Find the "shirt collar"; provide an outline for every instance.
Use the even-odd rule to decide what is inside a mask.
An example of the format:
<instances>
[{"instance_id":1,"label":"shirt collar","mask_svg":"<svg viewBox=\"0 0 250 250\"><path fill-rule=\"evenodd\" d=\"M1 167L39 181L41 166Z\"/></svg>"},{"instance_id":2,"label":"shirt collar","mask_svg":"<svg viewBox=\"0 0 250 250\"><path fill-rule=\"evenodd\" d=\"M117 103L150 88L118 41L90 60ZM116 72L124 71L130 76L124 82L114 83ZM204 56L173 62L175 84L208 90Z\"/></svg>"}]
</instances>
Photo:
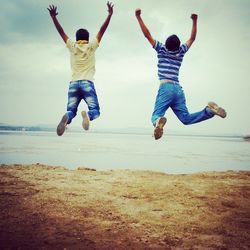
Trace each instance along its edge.
<instances>
[{"instance_id":1,"label":"shirt collar","mask_svg":"<svg viewBox=\"0 0 250 250\"><path fill-rule=\"evenodd\" d=\"M86 40L79 40L75 42L78 44L86 44L90 43Z\"/></svg>"}]
</instances>

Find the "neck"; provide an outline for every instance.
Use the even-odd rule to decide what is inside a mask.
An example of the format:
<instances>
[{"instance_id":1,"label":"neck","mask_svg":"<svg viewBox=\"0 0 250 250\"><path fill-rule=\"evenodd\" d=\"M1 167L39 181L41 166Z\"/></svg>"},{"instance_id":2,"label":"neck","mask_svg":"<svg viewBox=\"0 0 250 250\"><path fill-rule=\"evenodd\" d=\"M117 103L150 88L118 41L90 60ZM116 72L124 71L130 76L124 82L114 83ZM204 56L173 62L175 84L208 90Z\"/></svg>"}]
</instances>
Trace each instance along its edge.
<instances>
[{"instance_id":1,"label":"neck","mask_svg":"<svg viewBox=\"0 0 250 250\"><path fill-rule=\"evenodd\" d=\"M86 40L79 40L75 42L78 44L87 44L89 42Z\"/></svg>"}]
</instances>

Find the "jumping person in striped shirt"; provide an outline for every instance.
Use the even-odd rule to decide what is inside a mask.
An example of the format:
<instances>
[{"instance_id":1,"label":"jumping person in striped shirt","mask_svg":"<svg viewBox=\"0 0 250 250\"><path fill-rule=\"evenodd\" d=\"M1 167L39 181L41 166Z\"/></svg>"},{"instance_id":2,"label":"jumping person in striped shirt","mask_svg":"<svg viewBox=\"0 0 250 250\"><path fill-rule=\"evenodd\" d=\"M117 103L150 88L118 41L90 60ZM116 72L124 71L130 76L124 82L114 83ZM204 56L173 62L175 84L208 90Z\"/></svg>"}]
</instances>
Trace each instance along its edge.
<instances>
[{"instance_id":1,"label":"jumping person in striped shirt","mask_svg":"<svg viewBox=\"0 0 250 250\"><path fill-rule=\"evenodd\" d=\"M197 31L197 20L198 16L192 13L191 18L193 23L192 28L191 35L187 42L181 45L179 39L176 35L172 35L167 38L165 44L163 44L153 38L141 17L141 10L136 8L135 14L143 33L149 42L157 52L158 60L158 76L160 83L159 89L156 98L155 105L151 120L155 128L154 131L154 136L156 140L162 137L163 133L163 128L167 120L164 116L168 108L170 107L181 122L186 125L197 123L212 118L215 114L225 119L226 115L226 111L213 102L209 102L203 110L190 114L186 106L186 101L184 93L178 79L180 67L184 56L195 40Z\"/></svg>"}]
</instances>

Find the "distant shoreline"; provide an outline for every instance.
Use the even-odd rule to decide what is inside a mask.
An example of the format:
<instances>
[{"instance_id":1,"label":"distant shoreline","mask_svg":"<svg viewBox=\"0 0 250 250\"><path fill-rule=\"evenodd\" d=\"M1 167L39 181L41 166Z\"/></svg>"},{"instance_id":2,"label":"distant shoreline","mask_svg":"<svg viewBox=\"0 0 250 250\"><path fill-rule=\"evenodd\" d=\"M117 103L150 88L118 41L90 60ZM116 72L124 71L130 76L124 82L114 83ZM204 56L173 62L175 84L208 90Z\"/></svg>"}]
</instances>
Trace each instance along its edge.
<instances>
[{"instance_id":1,"label":"distant shoreline","mask_svg":"<svg viewBox=\"0 0 250 250\"><path fill-rule=\"evenodd\" d=\"M14 133L36 132L51 132L56 133L56 125L55 127L51 127L29 126L6 126L0 125L0 134L5 132ZM129 135L152 135L152 130L148 130L144 129L141 132L139 128L134 130L132 129L94 129L96 130L88 131L88 133L99 134L108 134ZM237 134L218 134L188 133L181 133L169 131L166 135L171 136L199 137L216 138L237 138L246 140L250 140L250 136L241 135ZM78 133L82 132L82 129L73 128L67 130L67 133Z\"/></svg>"}]
</instances>

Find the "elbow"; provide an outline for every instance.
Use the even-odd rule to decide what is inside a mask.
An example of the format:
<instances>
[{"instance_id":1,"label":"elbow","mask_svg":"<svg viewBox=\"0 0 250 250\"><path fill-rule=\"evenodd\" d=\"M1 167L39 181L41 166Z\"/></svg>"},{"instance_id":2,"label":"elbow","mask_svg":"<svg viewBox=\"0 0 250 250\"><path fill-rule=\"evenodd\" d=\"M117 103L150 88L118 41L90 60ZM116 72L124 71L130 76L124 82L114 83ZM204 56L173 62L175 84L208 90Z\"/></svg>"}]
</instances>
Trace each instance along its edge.
<instances>
[{"instance_id":1,"label":"elbow","mask_svg":"<svg viewBox=\"0 0 250 250\"><path fill-rule=\"evenodd\" d=\"M102 35L105 33L107 26L106 27L104 26L103 25L100 29L99 33Z\"/></svg>"},{"instance_id":2,"label":"elbow","mask_svg":"<svg viewBox=\"0 0 250 250\"><path fill-rule=\"evenodd\" d=\"M196 37L195 36L190 38L191 43L193 43L195 41Z\"/></svg>"},{"instance_id":3,"label":"elbow","mask_svg":"<svg viewBox=\"0 0 250 250\"><path fill-rule=\"evenodd\" d=\"M151 36L151 35L147 29L144 33L143 31L145 37L148 38Z\"/></svg>"}]
</instances>

